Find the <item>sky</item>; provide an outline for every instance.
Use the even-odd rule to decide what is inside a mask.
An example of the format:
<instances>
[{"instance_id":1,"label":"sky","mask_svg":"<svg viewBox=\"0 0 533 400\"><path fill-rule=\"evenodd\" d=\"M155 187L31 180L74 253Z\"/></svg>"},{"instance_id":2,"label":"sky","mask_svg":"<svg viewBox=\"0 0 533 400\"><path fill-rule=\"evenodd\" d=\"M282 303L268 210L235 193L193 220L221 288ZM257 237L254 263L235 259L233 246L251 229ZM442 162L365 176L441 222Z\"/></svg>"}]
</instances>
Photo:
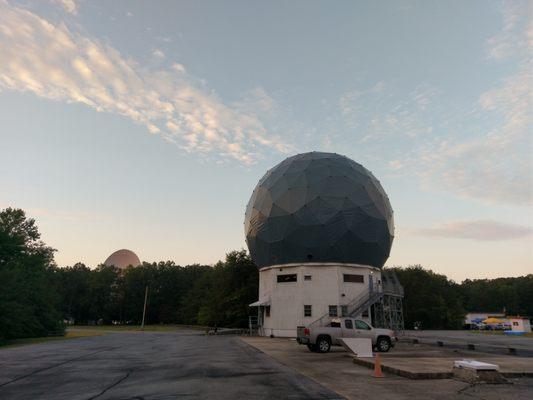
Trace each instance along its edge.
<instances>
[{"instance_id":1,"label":"sky","mask_svg":"<svg viewBox=\"0 0 533 400\"><path fill-rule=\"evenodd\" d=\"M338 1L164 1L0 0L0 207L21 207L37 222L45 242L56 249L56 263L63 267L80 261L94 268L118 248L133 249L143 261L173 260L178 264L215 263L231 250L245 248L243 225L245 207L257 182L266 171L290 155L308 151L330 151L349 156L373 172L388 194L395 214L395 239L387 266L419 264L457 280L533 274L532 105L533 3L526 1Z\"/></svg>"}]
</instances>

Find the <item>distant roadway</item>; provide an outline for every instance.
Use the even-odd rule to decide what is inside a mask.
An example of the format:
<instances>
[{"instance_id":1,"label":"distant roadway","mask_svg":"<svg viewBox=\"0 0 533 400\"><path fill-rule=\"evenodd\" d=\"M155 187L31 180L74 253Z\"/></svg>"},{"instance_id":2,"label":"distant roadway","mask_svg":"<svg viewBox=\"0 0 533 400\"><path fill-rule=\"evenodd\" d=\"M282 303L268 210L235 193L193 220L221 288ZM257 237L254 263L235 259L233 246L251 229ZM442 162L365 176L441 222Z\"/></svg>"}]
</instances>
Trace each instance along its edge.
<instances>
[{"instance_id":1,"label":"distant roadway","mask_svg":"<svg viewBox=\"0 0 533 400\"><path fill-rule=\"evenodd\" d=\"M437 341L442 341L444 345L449 344L463 346L471 343L481 350L493 352L508 352L508 348L514 348L518 354L533 356L533 337L519 337L511 335L503 335L469 331L463 330L409 330L404 332L403 338L415 338L419 339L421 343L436 344Z\"/></svg>"}]
</instances>

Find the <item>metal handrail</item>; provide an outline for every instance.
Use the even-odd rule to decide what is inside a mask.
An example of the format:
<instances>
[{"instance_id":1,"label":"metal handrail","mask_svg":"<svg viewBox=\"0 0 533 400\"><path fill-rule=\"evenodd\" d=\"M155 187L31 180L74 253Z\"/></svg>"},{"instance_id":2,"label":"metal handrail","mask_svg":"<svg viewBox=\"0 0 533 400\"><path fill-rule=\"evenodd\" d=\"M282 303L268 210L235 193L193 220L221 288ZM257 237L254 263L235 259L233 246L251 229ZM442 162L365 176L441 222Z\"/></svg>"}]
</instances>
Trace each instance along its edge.
<instances>
[{"instance_id":1,"label":"metal handrail","mask_svg":"<svg viewBox=\"0 0 533 400\"><path fill-rule=\"evenodd\" d=\"M378 291L371 291L367 289L365 291L345 305L348 310L346 315L353 315L354 311L360 308L364 304L370 300L374 298L382 297L383 293L381 289L378 289ZM319 318L309 324L309 327L318 326L324 326L324 322L336 317L329 316L329 311Z\"/></svg>"}]
</instances>

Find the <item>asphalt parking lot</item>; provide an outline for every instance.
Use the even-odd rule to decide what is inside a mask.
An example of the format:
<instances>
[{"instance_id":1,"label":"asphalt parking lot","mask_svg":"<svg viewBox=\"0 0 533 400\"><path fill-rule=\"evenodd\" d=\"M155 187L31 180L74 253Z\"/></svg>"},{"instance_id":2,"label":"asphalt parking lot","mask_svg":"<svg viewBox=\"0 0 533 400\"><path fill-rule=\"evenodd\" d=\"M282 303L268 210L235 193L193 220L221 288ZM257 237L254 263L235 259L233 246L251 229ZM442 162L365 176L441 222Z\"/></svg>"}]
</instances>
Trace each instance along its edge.
<instances>
[{"instance_id":1,"label":"asphalt parking lot","mask_svg":"<svg viewBox=\"0 0 533 400\"><path fill-rule=\"evenodd\" d=\"M163 333L143 332L109 333L104 335L0 349L0 399L19 400L34 399L135 400L206 399L360 399L377 398L381 400L448 399L470 399L475 398L487 400L507 399L520 400L533 398L533 378L516 378L503 385L470 384L452 379L413 380L387 373L384 379L373 378L371 369L353 363L349 354L341 348L336 347L328 354L311 353L306 348L289 339L257 337L206 336L196 330ZM408 344L403 344L384 357L382 361L406 362L411 356ZM427 356L462 358L470 354L451 349L427 347ZM514 357L527 364L531 359ZM417 345L418 352L424 352L424 345ZM513 367L513 357L505 356L509 361ZM403 358L400 351L410 353ZM419 368L428 369L421 364Z\"/></svg>"},{"instance_id":2,"label":"asphalt parking lot","mask_svg":"<svg viewBox=\"0 0 533 400\"><path fill-rule=\"evenodd\" d=\"M224 336L208 337L196 331L168 333L114 333L98 336L10 348L0 349L0 399L12 400L43 399L64 400L123 399L150 400L193 399L338 399L343 397L292 369L285 366L235 337Z\"/></svg>"}]
</instances>

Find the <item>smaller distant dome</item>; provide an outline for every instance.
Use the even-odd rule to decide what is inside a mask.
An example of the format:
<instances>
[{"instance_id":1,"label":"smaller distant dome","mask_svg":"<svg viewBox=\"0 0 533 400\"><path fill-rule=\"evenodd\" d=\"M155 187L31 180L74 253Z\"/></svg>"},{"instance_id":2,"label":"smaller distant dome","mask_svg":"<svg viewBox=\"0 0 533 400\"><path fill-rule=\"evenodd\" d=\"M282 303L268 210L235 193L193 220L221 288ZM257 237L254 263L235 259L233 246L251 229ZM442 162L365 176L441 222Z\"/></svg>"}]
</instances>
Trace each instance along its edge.
<instances>
[{"instance_id":1,"label":"smaller distant dome","mask_svg":"<svg viewBox=\"0 0 533 400\"><path fill-rule=\"evenodd\" d=\"M125 249L121 249L116 251L109 256L104 263L107 266L113 266L118 268L123 269L129 266L137 267L142 264L139 258L133 251Z\"/></svg>"}]
</instances>

